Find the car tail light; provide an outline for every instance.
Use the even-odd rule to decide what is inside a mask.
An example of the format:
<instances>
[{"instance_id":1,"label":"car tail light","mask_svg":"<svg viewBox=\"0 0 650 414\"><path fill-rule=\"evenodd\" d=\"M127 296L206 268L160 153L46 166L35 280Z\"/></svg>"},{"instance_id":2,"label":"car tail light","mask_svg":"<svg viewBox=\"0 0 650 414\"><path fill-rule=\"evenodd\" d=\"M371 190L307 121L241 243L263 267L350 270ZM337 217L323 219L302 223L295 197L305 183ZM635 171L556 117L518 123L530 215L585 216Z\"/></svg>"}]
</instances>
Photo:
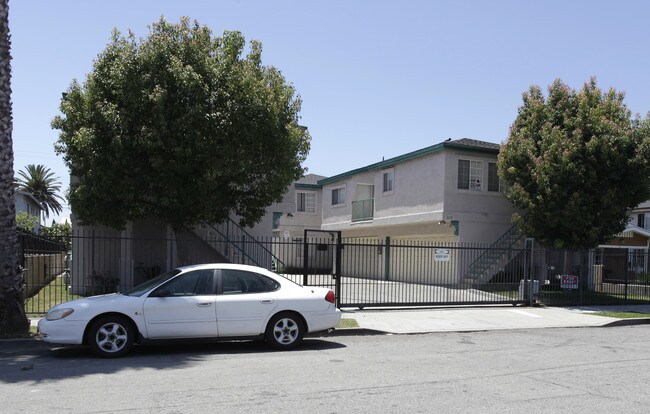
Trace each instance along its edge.
<instances>
[{"instance_id":1,"label":"car tail light","mask_svg":"<svg viewBox=\"0 0 650 414\"><path fill-rule=\"evenodd\" d=\"M333 291L331 290L329 290L325 297L326 302L335 303L335 299L336 297Z\"/></svg>"}]
</instances>

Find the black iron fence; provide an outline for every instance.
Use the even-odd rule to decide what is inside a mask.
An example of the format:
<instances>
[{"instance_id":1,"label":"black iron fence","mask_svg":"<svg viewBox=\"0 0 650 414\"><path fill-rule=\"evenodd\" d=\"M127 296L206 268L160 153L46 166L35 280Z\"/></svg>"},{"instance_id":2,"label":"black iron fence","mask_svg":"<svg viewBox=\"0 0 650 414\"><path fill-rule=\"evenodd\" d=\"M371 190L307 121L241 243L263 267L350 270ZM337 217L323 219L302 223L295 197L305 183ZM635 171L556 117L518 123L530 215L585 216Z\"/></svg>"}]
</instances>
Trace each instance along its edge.
<instances>
[{"instance_id":1,"label":"black iron fence","mask_svg":"<svg viewBox=\"0 0 650 414\"><path fill-rule=\"evenodd\" d=\"M336 290L339 307L366 307L507 304L581 305L650 303L649 257L647 249L607 248L579 251L544 249L521 241L506 249L473 244L381 239L342 239L334 233L319 232L313 237L256 239L249 237L223 242L223 234L212 238L191 232L178 232L172 236L124 237L119 231L95 231L75 232L70 238L19 236L27 295L26 307L27 313L43 313L56 304L79 297L125 290L176 266L203 263L231 261L249 264L258 264L282 274L300 284L326 286ZM224 246L242 252L255 252L261 263L252 263L251 254L227 257L229 253L219 249Z\"/></svg>"}]
</instances>

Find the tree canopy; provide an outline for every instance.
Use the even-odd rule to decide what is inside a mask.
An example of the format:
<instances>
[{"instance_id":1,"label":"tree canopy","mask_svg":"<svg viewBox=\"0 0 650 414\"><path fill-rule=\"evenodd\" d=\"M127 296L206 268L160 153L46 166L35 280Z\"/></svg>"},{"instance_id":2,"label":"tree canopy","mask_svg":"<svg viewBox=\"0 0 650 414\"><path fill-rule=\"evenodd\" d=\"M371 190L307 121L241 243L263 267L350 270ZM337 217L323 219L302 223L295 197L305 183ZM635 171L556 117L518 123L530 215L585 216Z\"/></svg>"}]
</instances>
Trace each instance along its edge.
<instances>
[{"instance_id":1,"label":"tree canopy","mask_svg":"<svg viewBox=\"0 0 650 414\"><path fill-rule=\"evenodd\" d=\"M310 137L306 129L298 124L301 99L276 67L261 65L262 45L254 40L247 45L242 33L227 30L222 36L214 36L209 28L184 18L176 25L161 19L152 25L147 38L137 38L131 33L125 36L114 30L111 41L96 60L84 83L73 81L60 103L61 114L51 124L61 132L55 149L61 154L73 177L68 198L73 210L82 223L98 223L120 228L130 221L151 216L175 227L203 222L220 222L233 213L239 216L241 224L250 225L262 218L267 206L280 200L290 183L302 176L305 170L302 166L309 150Z\"/></svg>"},{"instance_id":2,"label":"tree canopy","mask_svg":"<svg viewBox=\"0 0 650 414\"><path fill-rule=\"evenodd\" d=\"M549 246L586 248L605 242L624 229L629 219L628 212L640 203L650 198L650 120L633 116L624 103L624 94L613 89L603 92L598 87L593 77L581 90L575 91L557 79L548 89L548 95L544 96L539 86L532 86L523 96L523 104L506 140L501 147L498 164L500 176L508 183L507 197L516 206L526 210L525 214L515 215L514 219L522 231Z\"/></svg>"},{"instance_id":3,"label":"tree canopy","mask_svg":"<svg viewBox=\"0 0 650 414\"><path fill-rule=\"evenodd\" d=\"M32 195L42 206L46 217L49 217L50 211L59 214L63 208L60 202L63 198L59 194L61 184L50 169L42 165L28 164L24 170L19 171L17 180L18 188Z\"/></svg>"}]
</instances>

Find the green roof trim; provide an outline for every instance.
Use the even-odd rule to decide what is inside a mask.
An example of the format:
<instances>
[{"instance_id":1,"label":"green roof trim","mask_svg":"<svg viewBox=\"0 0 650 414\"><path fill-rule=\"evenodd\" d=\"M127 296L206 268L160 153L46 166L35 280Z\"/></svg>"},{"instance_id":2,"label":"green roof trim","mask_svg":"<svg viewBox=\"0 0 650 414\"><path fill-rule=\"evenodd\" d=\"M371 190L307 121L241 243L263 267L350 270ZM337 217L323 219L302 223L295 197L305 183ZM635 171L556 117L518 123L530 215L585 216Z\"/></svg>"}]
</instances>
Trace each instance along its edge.
<instances>
[{"instance_id":1,"label":"green roof trim","mask_svg":"<svg viewBox=\"0 0 650 414\"><path fill-rule=\"evenodd\" d=\"M447 149L451 149L472 152L476 152L492 154L499 154L499 145L486 142L468 139L461 139L459 140L442 142L425 148L408 153L376 163L327 178L318 181L318 185L322 188L323 185L343 179L364 172L391 167L397 164Z\"/></svg>"},{"instance_id":2,"label":"green roof trim","mask_svg":"<svg viewBox=\"0 0 650 414\"><path fill-rule=\"evenodd\" d=\"M296 183L295 186L296 189L306 189L315 190L322 189L322 185L316 184L310 184L300 183Z\"/></svg>"}]
</instances>

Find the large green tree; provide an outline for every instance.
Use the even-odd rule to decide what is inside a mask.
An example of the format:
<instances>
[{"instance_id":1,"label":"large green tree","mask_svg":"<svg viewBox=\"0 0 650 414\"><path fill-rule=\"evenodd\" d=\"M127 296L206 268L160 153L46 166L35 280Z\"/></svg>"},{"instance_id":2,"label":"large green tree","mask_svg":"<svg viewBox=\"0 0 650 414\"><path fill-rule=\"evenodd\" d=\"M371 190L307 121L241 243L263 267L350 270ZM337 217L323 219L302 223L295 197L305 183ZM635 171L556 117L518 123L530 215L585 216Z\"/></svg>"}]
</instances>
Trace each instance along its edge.
<instances>
[{"instance_id":1,"label":"large green tree","mask_svg":"<svg viewBox=\"0 0 650 414\"><path fill-rule=\"evenodd\" d=\"M49 216L50 212L58 214L62 211L63 207L60 202L64 200L59 194L61 184L58 179L50 169L42 165L28 164L24 170L19 171L17 180L19 189L31 194L42 205L44 212L44 218Z\"/></svg>"},{"instance_id":2,"label":"large green tree","mask_svg":"<svg viewBox=\"0 0 650 414\"><path fill-rule=\"evenodd\" d=\"M579 92L557 80L549 87L547 97L538 86L532 86L523 96L523 104L506 140L501 147L498 164L500 176L509 184L508 199L516 206L526 210L525 214L515 216L515 221L524 232L547 246L587 248L604 242L625 228L630 210L650 197L650 123L647 118L633 117L624 103L624 94L613 89L601 91L598 87L593 77Z\"/></svg>"},{"instance_id":3,"label":"large green tree","mask_svg":"<svg viewBox=\"0 0 650 414\"><path fill-rule=\"evenodd\" d=\"M252 225L262 217L267 206L280 200L288 185L304 173L302 163L308 154L310 139L307 131L298 124L301 101L294 89L275 67L262 65L262 45L254 40L248 44L239 32L226 32L221 36L214 36L209 28L184 18L176 25L162 19L152 25L147 38L137 38L131 33L125 36L114 30L111 42L97 58L83 85L74 80L63 98L60 109L64 115L54 118L52 125L61 132L56 147L74 177L68 197L72 208L82 223L99 223L119 228L129 221L152 216L176 228L201 222L220 222L234 212L241 218L241 224Z\"/></svg>"},{"instance_id":4,"label":"large green tree","mask_svg":"<svg viewBox=\"0 0 650 414\"><path fill-rule=\"evenodd\" d=\"M24 312L24 282L19 268L18 243L16 231L15 192L13 162L13 151L12 132L13 128L11 96L11 66L10 41L8 21L8 0L0 0L0 335L27 332L29 328L29 323Z\"/></svg>"}]
</instances>

